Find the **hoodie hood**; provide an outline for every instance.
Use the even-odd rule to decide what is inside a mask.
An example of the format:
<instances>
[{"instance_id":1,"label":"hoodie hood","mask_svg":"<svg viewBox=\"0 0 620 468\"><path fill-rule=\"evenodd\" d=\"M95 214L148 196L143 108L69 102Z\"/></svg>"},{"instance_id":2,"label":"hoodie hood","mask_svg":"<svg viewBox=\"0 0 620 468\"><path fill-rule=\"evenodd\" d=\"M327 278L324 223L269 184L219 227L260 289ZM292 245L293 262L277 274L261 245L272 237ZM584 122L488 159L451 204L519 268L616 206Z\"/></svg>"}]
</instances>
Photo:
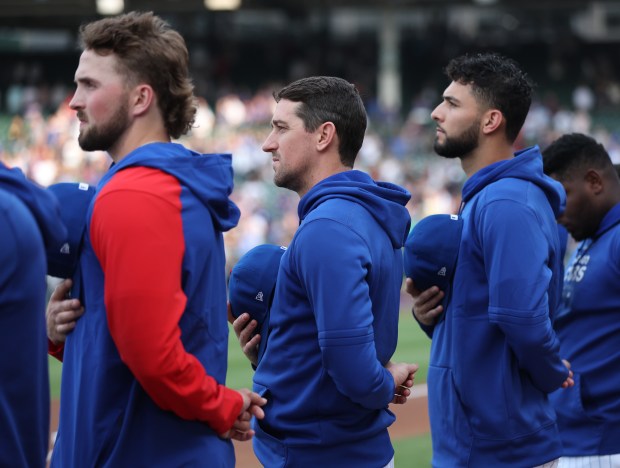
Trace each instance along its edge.
<instances>
[{"instance_id":1,"label":"hoodie hood","mask_svg":"<svg viewBox=\"0 0 620 468\"><path fill-rule=\"evenodd\" d=\"M61 220L59 204L55 196L36 184L28 180L20 169L16 168L10 169L0 162L0 189L4 190L21 200L31 213L36 221L44 241L45 247L48 248L61 244L65 239L67 232L65 227Z\"/></svg>"},{"instance_id":2,"label":"hoodie hood","mask_svg":"<svg viewBox=\"0 0 620 468\"><path fill-rule=\"evenodd\" d=\"M485 187L500 179L509 178L522 179L533 183L541 188L545 194L552 208L556 218L564 211L566 200L565 192L561 184L543 173L542 156L538 146L534 146L515 153L514 158L509 160L499 161L483 168L470 177L464 185L462 193L462 202L466 203Z\"/></svg>"},{"instance_id":3,"label":"hoodie hood","mask_svg":"<svg viewBox=\"0 0 620 468\"><path fill-rule=\"evenodd\" d=\"M298 208L300 222L314 209L325 201L334 198L339 198L353 201L361 205L371 213L387 234L395 248L401 248L404 244L410 228L410 216L405 206L411 197L410 193L402 187L386 182L376 182L367 174L357 170L350 170L330 176L317 184L305 195L301 198Z\"/></svg>"},{"instance_id":4,"label":"hoodie hood","mask_svg":"<svg viewBox=\"0 0 620 468\"><path fill-rule=\"evenodd\" d=\"M239 209L229 198L233 188L232 156L228 154L202 154L192 151L177 143L151 143L142 146L131 152L118 163L113 165L99 183L98 190L118 171L130 167L141 166L159 169L175 177L210 211L217 229L223 232L230 230L237 225L240 215Z\"/></svg>"}]
</instances>

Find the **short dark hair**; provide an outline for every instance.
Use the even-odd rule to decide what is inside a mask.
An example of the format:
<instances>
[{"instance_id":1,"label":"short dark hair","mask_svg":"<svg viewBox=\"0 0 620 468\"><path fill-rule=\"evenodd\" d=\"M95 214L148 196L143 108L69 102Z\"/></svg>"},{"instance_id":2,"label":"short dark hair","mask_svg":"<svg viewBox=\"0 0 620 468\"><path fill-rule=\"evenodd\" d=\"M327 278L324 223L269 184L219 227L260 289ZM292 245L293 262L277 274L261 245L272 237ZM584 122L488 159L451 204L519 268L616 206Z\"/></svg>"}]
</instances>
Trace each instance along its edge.
<instances>
[{"instance_id":1,"label":"short dark hair","mask_svg":"<svg viewBox=\"0 0 620 468\"><path fill-rule=\"evenodd\" d=\"M189 74L189 54L184 40L180 34L171 28L169 24L151 12L132 12L119 16L106 18L80 26L80 43L83 49L90 49L101 55L116 54L120 68L118 72L124 74L131 85L144 81L154 89L166 129L172 138L177 138L189 131L194 123L197 106L193 91L194 87Z\"/></svg>"},{"instance_id":2,"label":"short dark hair","mask_svg":"<svg viewBox=\"0 0 620 468\"><path fill-rule=\"evenodd\" d=\"M515 61L496 53L479 53L474 55L464 55L451 60L445 70L446 75L453 81L465 85L471 85L473 93L479 103L498 109L503 115L506 121L506 137L511 143L515 141L522 127L530 108L534 84Z\"/></svg>"},{"instance_id":3,"label":"short dark hair","mask_svg":"<svg viewBox=\"0 0 620 468\"><path fill-rule=\"evenodd\" d=\"M609 155L603 145L599 143L593 138L587 135L579 133L571 133L562 136L551 143L548 147L543 150L543 164L544 172L549 175L553 174L555 178L562 180L567 179L572 177L576 171L588 168L594 168L603 171L615 171Z\"/></svg>"},{"instance_id":4,"label":"short dark hair","mask_svg":"<svg viewBox=\"0 0 620 468\"><path fill-rule=\"evenodd\" d=\"M363 142L367 124L367 114L359 92L354 85L341 78L324 76L302 78L273 93L277 102L283 99L301 103L296 114L303 121L305 130L312 133L323 123L330 122L334 124L339 140L339 145L338 149L341 162L348 167L352 167Z\"/></svg>"}]
</instances>

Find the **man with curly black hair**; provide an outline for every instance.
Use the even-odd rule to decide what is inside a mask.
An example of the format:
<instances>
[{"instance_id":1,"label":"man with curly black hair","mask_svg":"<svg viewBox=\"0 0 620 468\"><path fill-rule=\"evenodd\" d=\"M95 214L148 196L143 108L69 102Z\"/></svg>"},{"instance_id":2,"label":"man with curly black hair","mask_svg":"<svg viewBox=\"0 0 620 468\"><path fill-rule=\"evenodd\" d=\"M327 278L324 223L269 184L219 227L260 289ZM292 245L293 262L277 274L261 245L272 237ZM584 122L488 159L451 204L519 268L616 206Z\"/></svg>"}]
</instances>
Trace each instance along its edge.
<instances>
[{"instance_id":1,"label":"man with curly black hair","mask_svg":"<svg viewBox=\"0 0 620 468\"><path fill-rule=\"evenodd\" d=\"M564 204L565 194L560 184L543 174L542 157L537 146L514 152L513 145L529 110L532 92L531 81L514 61L493 53L460 56L447 64L446 73L451 82L444 92L442 101L431 114L437 128L434 146L436 153L446 158L459 158L468 178L463 188L460 215L463 225L455 272L449 291L440 291L436 285L420 293L411 278L407 279L407 288L414 298L414 315L432 339L428 379L429 409L433 446L433 465L444 467L536 466L547 463L556 463L562 451L555 415L546 395L559 388L573 385L569 364L561 359L559 342L552 328L552 320L560 299L562 262L556 218ZM447 306L440 304L445 294L449 294Z\"/></svg>"}]
</instances>

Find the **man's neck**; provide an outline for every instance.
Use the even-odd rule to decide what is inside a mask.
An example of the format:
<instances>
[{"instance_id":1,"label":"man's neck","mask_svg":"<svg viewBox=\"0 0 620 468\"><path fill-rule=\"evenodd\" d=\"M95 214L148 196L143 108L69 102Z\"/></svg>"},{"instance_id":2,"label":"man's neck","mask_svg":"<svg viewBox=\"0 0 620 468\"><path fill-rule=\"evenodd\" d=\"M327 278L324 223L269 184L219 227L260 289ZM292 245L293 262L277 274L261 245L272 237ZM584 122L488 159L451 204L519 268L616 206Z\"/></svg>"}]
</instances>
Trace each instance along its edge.
<instances>
[{"instance_id":1,"label":"man's neck","mask_svg":"<svg viewBox=\"0 0 620 468\"><path fill-rule=\"evenodd\" d=\"M506 145L496 146L484 148L485 147L479 147L471 153L466 156L461 158L461 165L468 178L480 170L498 161L509 160L514 157L513 147Z\"/></svg>"},{"instance_id":2,"label":"man's neck","mask_svg":"<svg viewBox=\"0 0 620 468\"><path fill-rule=\"evenodd\" d=\"M351 170L353 168L342 165L340 162L338 157L338 161L331 164L324 164L321 166L317 165L307 179L307 183L303 189L296 191L301 199L310 189L323 180L336 174ZM325 158L324 161L328 161Z\"/></svg>"},{"instance_id":3,"label":"man's neck","mask_svg":"<svg viewBox=\"0 0 620 468\"><path fill-rule=\"evenodd\" d=\"M146 132L140 135L133 135L129 132L121 137L114 146L108 150L108 153L115 163L119 163L122 159L135 150L140 147L150 143L166 143L170 142L170 138L164 130L159 132Z\"/></svg>"}]
</instances>

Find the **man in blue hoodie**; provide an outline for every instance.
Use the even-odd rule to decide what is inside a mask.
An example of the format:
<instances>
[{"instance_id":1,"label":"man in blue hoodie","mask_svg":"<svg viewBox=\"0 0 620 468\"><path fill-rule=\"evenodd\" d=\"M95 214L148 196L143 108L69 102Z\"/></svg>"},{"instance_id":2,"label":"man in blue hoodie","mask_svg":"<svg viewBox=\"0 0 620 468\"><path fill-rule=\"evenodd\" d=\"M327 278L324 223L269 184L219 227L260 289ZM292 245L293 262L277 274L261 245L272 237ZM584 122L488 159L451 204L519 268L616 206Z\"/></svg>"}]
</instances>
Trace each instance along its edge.
<instances>
[{"instance_id":1,"label":"man in blue hoodie","mask_svg":"<svg viewBox=\"0 0 620 468\"><path fill-rule=\"evenodd\" d=\"M60 216L57 202L51 194L27 180L21 170L8 168L0 162L0 328L4 331L2 342L2 357L0 364L0 466L21 467L45 467L49 441L49 380L44 318L46 294L46 275L47 269L45 248L61 243L65 236L65 228L58 220Z\"/></svg>"},{"instance_id":2,"label":"man in blue hoodie","mask_svg":"<svg viewBox=\"0 0 620 468\"><path fill-rule=\"evenodd\" d=\"M77 87L70 104L80 122L79 144L85 151L105 150L115 163L97 186L96 194L87 211L85 237L80 259L84 298L84 312L62 346L63 369L59 429L50 464L61 467L96 466L196 466L233 467L235 458L231 438L246 440L252 437L250 416L262 417L263 398L248 390L234 391L224 386L227 360L227 334L223 233L237 225L239 210L228 198L232 190L231 155L200 155L170 141L191 129L196 109L188 67L188 52L181 36L153 13L130 13L89 23L79 30L83 50L75 76Z\"/></svg>"},{"instance_id":3,"label":"man in blue hoodie","mask_svg":"<svg viewBox=\"0 0 620 468\"><path fill-rule=\"evenodd\" d=\"M433 465L439 467L467 467L536 466L558 460L562 451L555 414L546 394L573 383L568 363L561 360L559 342L552 328L552 319L560 300L562 263L556 218L563 208L565 195L560 184L543 174L542 158L537 146L514 153L512 147L529 110L532 88L528 78L513 61L496 54L478 54L453 59L445 71L451 82L444 92L442 101L431 113L437 127L434 149L440 156L459 159L468 178L463 188L460 215L463 220L463 229L451 291L442 291L434 286L420 293L411 279L407 279L407 289L414 298L414 315L432 338L428 378L429 410L433 447ZM449 292L446 310L439 302Z\"/></svg>"},{"instance_id":4,"label":"man in blue hoodie","mask_svg":"<svg viewBox=\"0 0 620 468\"><path fill-rule=\"evenodd\" d=\"M295 191L301 197L298 209L300 225L281 260L269 321L268 339L261 360L257 363L257 344L263 337L251 337L258 324L243 313L233 324L244 351L256 366L253 389L266 398L265 419L255 422L254 452L263 465L270 467L383 467L392 463L394 453L387 429L395 420L387 405L406 401L417 365L390 362L396 347L400 292L403 266L401 249L408 233L410 218L405 207L411 194L396 185L374 181L366 174L352 169L363 140L367 122L364 106L356 87L339 77L312 77L296 81L273 95L277 102L272 121L272 129L262 148L272 155L275 185Z\"/></svg>"},{"instance_id":5,"label":"man in blue hoodie","mask_svg":"<svg viewBox=\"0 0 620 468\"><path fill-rule=\"evenodd\" d=\"M566 208L558 220L579 244L573 253L565 270L562 300L554 325L561 343L562 354L571 362L575 384L573 388L552 393L550 399L555 408L564 449L560 467L620 466L620 390L615 379L620 367L620 180L605 148L591 137L581 134L567 134L556 140L542 152L545 172L562 183L567 193Z\"/></svg>"}]
</instances>

